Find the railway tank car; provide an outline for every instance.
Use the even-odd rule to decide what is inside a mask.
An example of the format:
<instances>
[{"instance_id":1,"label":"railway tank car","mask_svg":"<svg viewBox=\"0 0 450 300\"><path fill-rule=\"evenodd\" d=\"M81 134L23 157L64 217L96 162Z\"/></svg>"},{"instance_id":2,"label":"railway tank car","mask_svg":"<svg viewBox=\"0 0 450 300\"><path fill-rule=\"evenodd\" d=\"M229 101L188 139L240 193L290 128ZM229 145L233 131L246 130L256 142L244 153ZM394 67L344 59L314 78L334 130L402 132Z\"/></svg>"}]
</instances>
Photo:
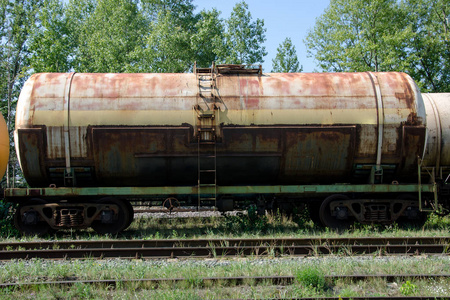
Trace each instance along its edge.
<instances>
[{"instance_id":1,"label":"railway tank car","mask_svg":"<svg viewBox=\"0 0 450 300\"><path fill-rule=\"evenodd\" d=\"M191 74L35 74L25 83L17 105L15 144L23 174L32 189L7 189L5 199L21 203L16 218L18 226L23 232L40 233L48 229L92 227L99 232L118 232L127 227L133 218L129 199L175 199L200 206L209 205L228 210L241 200L254 199L262 209L288 203L308 203L313 213L326 226L337 227L355 220L365 223L389 223L401 218L417 219L423 211L438 203L438 183L448 173L449 159L446 95L422 97L413 80L405 73L334 73L262 74L261 69L230 65L222 65L204 69L196 68Z\"/></svg>"},{"instance_id":2,"label":"railway tank car","mask_svg":"<svg viewBox=\"0 0 450 300\"><path fill-rule=\"evenodd\" d=\"M9 147L10 149L9 140L9 133L5 119L4 119L2 114L0 114L0 175L2 178L6 171L9 158Z\"/></svg>"}]
</instances>

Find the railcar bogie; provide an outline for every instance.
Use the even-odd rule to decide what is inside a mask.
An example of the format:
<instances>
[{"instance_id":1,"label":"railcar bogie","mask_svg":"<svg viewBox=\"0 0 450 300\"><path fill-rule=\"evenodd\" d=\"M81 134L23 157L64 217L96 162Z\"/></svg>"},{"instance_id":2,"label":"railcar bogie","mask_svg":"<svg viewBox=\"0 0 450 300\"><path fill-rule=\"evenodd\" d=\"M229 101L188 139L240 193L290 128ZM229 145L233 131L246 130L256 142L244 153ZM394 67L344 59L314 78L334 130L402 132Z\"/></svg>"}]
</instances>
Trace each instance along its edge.
<instances>
[{"instance_id":1,"label":"railcar bogie","mask_svg":"<svg viewBox=\"0 0 450 300\"><path fill-rule=\"evenodd\" d=\"M130 202L110 197L106 197L96 201L78 201L61 199L57 200L53 199L49 202L40 198L31 198L30 200L22 201L17 208L14 219L16 228L20 231L27 235L36 235L41 236L62 229L84 229L91 227L97 232L101 234L112 234L119 233L130 225L134 217L134 212Z\"/></svg>"}]
</instances>

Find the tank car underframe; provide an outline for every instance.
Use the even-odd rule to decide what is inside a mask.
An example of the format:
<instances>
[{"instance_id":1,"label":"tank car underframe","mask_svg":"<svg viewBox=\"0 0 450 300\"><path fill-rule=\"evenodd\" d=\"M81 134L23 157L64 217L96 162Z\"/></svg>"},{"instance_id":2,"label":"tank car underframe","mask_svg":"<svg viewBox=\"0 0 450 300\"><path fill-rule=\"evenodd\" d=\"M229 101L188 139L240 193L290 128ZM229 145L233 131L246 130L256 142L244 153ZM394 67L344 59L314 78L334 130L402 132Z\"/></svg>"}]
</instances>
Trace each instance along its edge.
<instances>
[{"instance_id":1,"label":"tank car underframe","mask_svg":"<svg viewBox=\"0 0 450 300\"><path fill-rule=\"evenodd\" d=\"M361 223L373 223L388 224L394 222L400 217L404 217L414 220L420 215L418 198L425 198L437 204L437 184L361 184L357 185L347 184L336 184L334 185L288 185L266 186L227 186L203 187L202 192L206 196L217 192L218 196L222 195L223 203L218 200L218 210L223 211L233 209L235 203L245 199L259 199L256 204L268 209L268 202L264 199L285 199L295 205L309 203L322 204L319 211L319 215L323 224L328 227L339 228L348 223L347 220L356 220ZM78 228L82 229L92 226L98 233L117 233L129 226L133 217L133 209L130 203L131 199L173 199L190 197L195 198L198 194L198 187L194 186L164 187L87 187L83 188L69 187L29 188L5 189L5 197L6 201L20 203L16 217L16 226L25 233L38 234L47 233L48 229ZM37 232L33 231L34 227L40 228ZM414 195L405 198L401 195ZM357 195L352 198L345 195ZM437 207L428 205L428 209Z\"/></svg>"}]
</instances>

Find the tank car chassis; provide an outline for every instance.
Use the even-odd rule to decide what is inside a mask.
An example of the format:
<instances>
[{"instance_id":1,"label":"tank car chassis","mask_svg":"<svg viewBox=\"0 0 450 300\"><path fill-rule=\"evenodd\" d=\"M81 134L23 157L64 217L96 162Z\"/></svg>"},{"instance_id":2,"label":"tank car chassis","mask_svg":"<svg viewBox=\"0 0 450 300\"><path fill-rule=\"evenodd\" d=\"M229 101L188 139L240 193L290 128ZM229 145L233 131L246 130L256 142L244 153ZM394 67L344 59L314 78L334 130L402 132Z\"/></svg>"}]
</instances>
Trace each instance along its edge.
<instances>
[{"instance_id":1,"label":"tank car chassis","mask_svg":"<svg viewBox=\"0 0 450 300\"><path fill-rule=\"evenodd\" d=\"M419 177L418 184L400 184L396 182L389 184L337 184L323 185L225 186L203 187L201 197L215 199L210 205L222 212L235 209L236 205L244 201L256 204L260 211L277 208L286 211L286 203L291 208L296 205L303 204L308 205L312 219L330 228L344 228L357 221L363 224L377 223L382 224L389 224L402 218L413 223L424 221L427 212L436 211L443 200L438 201L438 194L450 191L446 184L432 183L422 184ZM137 199L147 201L159 201L168 207L179 201L192 205L200 198L198 186L132 187L52 187L45 188L14 188L5 190L5 200L19 204L15 218L16 226L26 234L45 234L53 230L73 228L80 229L91 227L100 234L117 233L130 226L134 215L133 208L130 202ZM448 200L443 207L448 208Z\"/></svg>"}]
</instances>

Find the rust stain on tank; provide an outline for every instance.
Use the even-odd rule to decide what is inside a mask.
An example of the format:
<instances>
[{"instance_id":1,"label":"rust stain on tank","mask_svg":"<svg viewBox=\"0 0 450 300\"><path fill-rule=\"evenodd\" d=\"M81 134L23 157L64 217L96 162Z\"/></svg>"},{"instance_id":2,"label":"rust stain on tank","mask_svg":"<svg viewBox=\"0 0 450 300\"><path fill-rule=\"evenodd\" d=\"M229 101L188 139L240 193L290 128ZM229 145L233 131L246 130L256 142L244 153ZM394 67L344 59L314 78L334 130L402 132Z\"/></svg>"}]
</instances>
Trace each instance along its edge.
<instances>
[{"instance_id":1,"label":"rust stain on tank","mask_svg":"<svg viewBox=\"0 0 450 300\"><path fill-rule=\"evenodd\" d=\"M259 107L259 98L248 98L246 102L246 108L249 109L258 109Z\"/></svg>"},{"instance_id":2,"label":"rust stain on tank","mask_svg":"<svg viewBox=\"0 0 450 300\"><path fill-rule=\"evenodd\" d=\"M416 113L415 112L411 112L408 116L406 123L408 125L420 125L418 121L418 118Z\"/></svg>"},{"instance_id":3,"label":"rust stain on tank","mask_svg":"<svg viewBox=\"0 0 450 300\"><path fill-rule=\"evenodd\" d=\"M390 88L395 91L394 96L410 110L415 110L415 106L417 101L413 90L411 84L408 80L406 74L402 73L391 73L387 78L387 83Z\"/></svg>"},{"instance_id":4,"label":"rust stain on tank","mask_svg":"<svg viewBox=\"0 0 450 300\"><path fill-rule=\"evenodd\" d=\"M280 95L289 95L290 93L290 83L283 78L285 74L281 74L283 75L278 78L273 78L270 82L270 88L273 90L279 91L280 93Z\"/></svg>"}]
</instances>

